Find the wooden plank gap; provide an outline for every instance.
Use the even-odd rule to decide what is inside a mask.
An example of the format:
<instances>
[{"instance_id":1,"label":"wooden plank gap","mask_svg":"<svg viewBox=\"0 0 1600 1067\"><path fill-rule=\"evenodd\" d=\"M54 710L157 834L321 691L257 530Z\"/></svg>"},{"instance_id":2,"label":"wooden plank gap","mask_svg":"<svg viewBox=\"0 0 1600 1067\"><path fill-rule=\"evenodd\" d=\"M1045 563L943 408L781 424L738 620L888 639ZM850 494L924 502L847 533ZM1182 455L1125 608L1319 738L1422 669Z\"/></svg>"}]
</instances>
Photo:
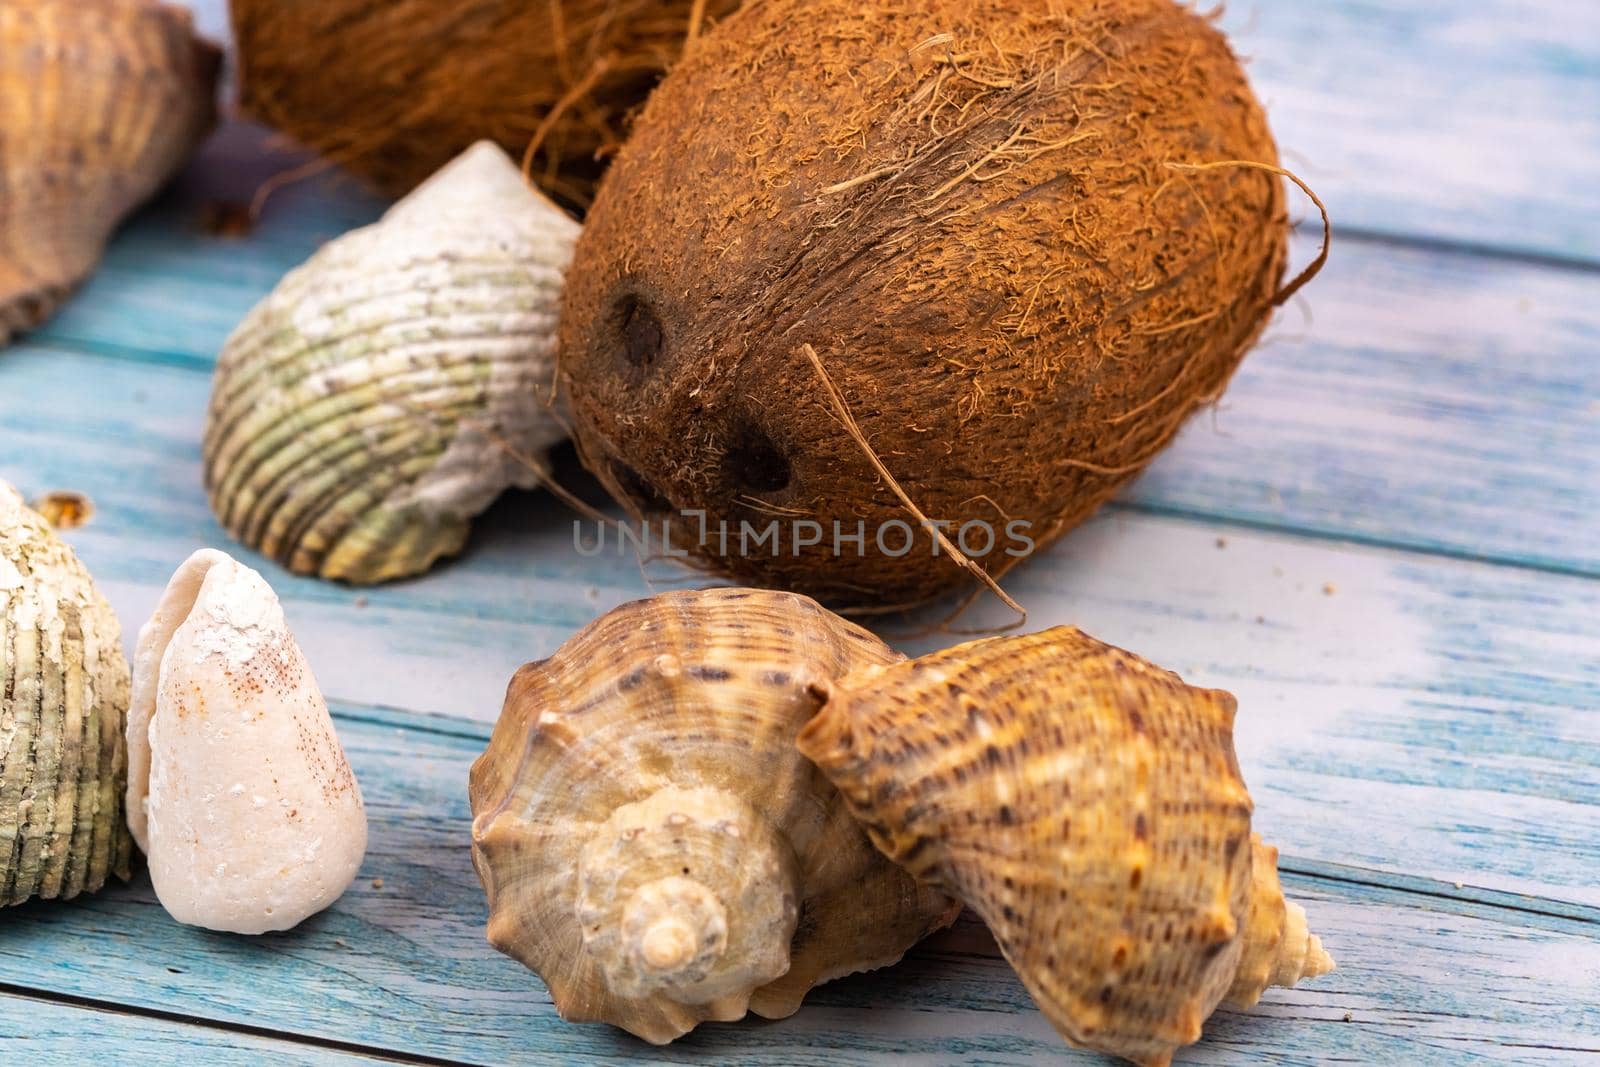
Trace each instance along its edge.
<instances>
[{"instance_id":1,"label":"wooden plank gap","mask_svg":"<svg viewBox=\"0 0 1600 1067\"><path fill-rule=\"evenodd\" d=\"M1600 273L1600 260L1584 256L1493 245L1483 242L1385 230L1358 225L1341 225L1334 212L1333 240L1335 248L1346 242L1466 257L1590 274ZM1322 232L1320 218L1298 221L1293 228L1297 233L1320 238Z\"/></svg>"},{"instance_id":2,"label":"wooden plank gap","mask_svg":"<svg viewBox=\"0 0 1600 1067\"><path fill-rule=\"evenodd\" d=\"M1437 560L1441 559L1563 577L1589 579L1600 578L1600 566L1577 565L1536 557L1514 557L1471 551L1458 546L1395 535L1378 536L1353 530L1339 531L1309 525L1295 520L1267 521L1223 511L1211 511L1180 505L1159 504L1118 496L1105 505L1105 511L1147 515L1210 528L1239 530L1270 535L1280 535L1318 542L1334 547L1361 547Z\"/></svg>"},{"instance_id":3,"label":"wooden plank gap","mask_svg":"<svg viewBox=\"0 0 1600 1067\"><path fill-rule=\"evenodd\" d=\"M1589 905L1526 894L1482 888L1465 883L1452 883L1426 877L1387 872L1343 864L1284 856L1279 863L1280 874L1302 881L1312 887L1327 883L1348 884L1386 892L1398 903L1404 904L1416 898L1432 899L1456 906L1439 910L1467 916L1484 917L1487 911L1510 912L1551 921L1526 924L1544 929L1562 930L1589 936L1600 936L1600 909Z\"/></svg>"},{"instance_id":4,"label":"wooden plank gap","mask_svg":"<svg viewBox=\"0 0 1600 1067\"><path fill-rule=\"evenodd\" d=\"M157 1008L109 1001L73 994L33 988L0 982L0 996L53 1004L108 1014L150 1019L202 1029L235 1034L361 1056L381 1061L437 1067L476 1067L469 1061L451 1059L379 1049L353 1042L288 1032L269 1027L205 1018L182 1012L168 1011Z\"/></svg>"},{"instance_id":5,"label":"wooden plank gap","mask_svg":"<svg viewBox=\"0 0 1600 1067\"><path fill-rule=\"evenodd\" d=\"M337 720L393 727L486 744L491 736L494 724L459 718L443 713L413 710L395 706L360 703L338 698L328 698L330 711Z\"/></svg>"},{"instance_id":6,"label":"wooden plank gap","mask_svg":"<svg viewBox=\"0 0 1600 1067\"><path fill-rule=\"evenodd\" d=\"M215 369L215 359L187 353L168 351L149 346L137 346L73 336L58 336L48 332L35 334L22 334L13 342L39 351L76 356L92 356L146 365L169 367L211 376Z\"/></svg>"}]
</instances>

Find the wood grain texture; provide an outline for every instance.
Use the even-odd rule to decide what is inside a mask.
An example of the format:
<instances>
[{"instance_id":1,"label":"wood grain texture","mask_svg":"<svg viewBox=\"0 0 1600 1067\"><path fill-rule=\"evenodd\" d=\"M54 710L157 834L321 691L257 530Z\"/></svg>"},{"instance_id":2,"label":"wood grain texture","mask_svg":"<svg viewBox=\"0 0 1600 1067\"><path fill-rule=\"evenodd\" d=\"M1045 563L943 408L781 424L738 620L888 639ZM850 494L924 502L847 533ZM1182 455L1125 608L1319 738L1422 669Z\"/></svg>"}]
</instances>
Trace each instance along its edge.
<instances>
[{"instance_id":1,"label":"wood grain texture","mask_svg":"<svg viewBox=\"0 0 1600 1067\"><path fill-rule=\"evenodd\" d=\"M1600 375L1593 360L1600 345L1600 275L1500 259L1336 241L1333 259L1296 307L1282 311L1263 344L1248 356L1217 408L1194 417L1176 442L1119 501L1122 505L1600 576Z\"/></svg>"},{"instance_id":2,"label":"wood grain texture","mask_svg":"<svg viewBox=\"0 0 1600 1067\"><path fill-rule=\"evenodd\" d=\"M561 1024L535 976L484 944L486 908L469 859L465 776L488 731L344 706L336 708L338 727L367 799L372 825L367 861L355 885L332 909L288 933L252 939L180 927L160 911L145 877L64 907L33 904L11 912L0 947L0 980L63 994L90 995L227 1024L269 1028L372 1047L484 1063L615 1060L638 1056L696 1064L710 1059L823 1065L912 1054L942 1063L1056 1058L1061 1047L981 928L968 921L917 950L898 968L821 987L791 1020L707 1026L667 1049L655 1050L606 1027ZM1274 990L1259 1011L1218 1015L1191 1062L1228 1062L1240 1055L1286 1063L1389 1056L1416 1063L1446 1052L1486 1061L1521 1062L1528 1047L1600 1048L1586 1028L1586 1009L1562 992L1600 979L1600 949L1593 922L1534 915L1328 879L1289 878L1288 892L1304 902L1341 969L1297 991ZM1498 991L1510 975L1518 975L1514 997Z\"/></svg>"},{"instance_id":3,"label":"wood grain texture","mask_svg":"<svg viewBox=\"0 0 1600 1067\"><path fill-rule=\"evenodd\" d=\"M1593 359L1600 337L1600 7L1583 0L1253 1L1226 13L1291 165L1315 184L1355 240L1339 239L1329 271L1278 322L1225 398L1108 511L1008 582L1038 627L1067 621L1241 697L1237 744L1262 831L1284 846L1288 891L1306 903L1342 969L1302 991L1277 991L1254 1013L1219 1015L1184 1062L1571 1062L1600 1055L1600 657L1600 379ZM710 1027L661 1052L603 1028L560 1025L538 980L484 944L484 905L467 857L465 780L511 672L619 601L697 579L671 566L575 554L569 515L544 494L519 494L492 511L464 559L422 580L363 593L290 577L243 552L281 591L367 791L374 831L364 876L334 909L293 932L250 941L175 926L155 902L146 879L65 905L34 904L1 914L0 1062L363 1063L352 1053L227 1029L240 1026L465 1062L871 1062L909 1053L932 1064L1059 1059L1060 1045L970 918L887 973L823 986L793 1020ZM73 539L119 609L129 643L175 565L201 544L231 549L200 492L198 441L214 352L246 310L323 241L377 217L384 204L329 174L279 190L248 238L215 236L214 221L249 202L267 176L303 162L231 124L169 195L118 238L101 273L33 343L0 352L0 475L30 490L83 489L101 510ZM224 0L195 0L203 29L225 28ZM952 643L953 636L912 637L897 640L911 651ZM84 1000L61 1003L11 995L21 987ZM987 605L963 624L1007 621Z\"/></svg>"},{"instance_id":4,"label":"wood grain texture","mask_svg":"<svg viewBox=\"0 0 1600 1067\"><path fill-rule=\"evenodd\" d=\"M1410 250L1365 242L1339 242L1327 272L1270 328L1266 342L1248 357L1217 409L1202 413L1117 504L1591 574L1600 572L1600 378L1591 357L1600 340L1600 285L1594 273L1453 253ZM206 236L199 221L212 194L231 204L250 197L261 164L247 131L236 128L172 199L140 220L114 244L102 270L33 343L208 371L227 334L250 307L324 240L375 216L382 205L319 182L289 188L272 198L261 226L247 240ZM180 387L156 400L178 412L203 412L204 380L198 389ZM1315 242L1300 238L1295 257L1309 259Z\"/></svg>"},{"instance_id":5,"label":"wood grain texture","mask_svg":"<svg viewBox=\"0 0 1600 1067\"><path fill-rule=\"evenodd\" d=\"M138 1067L188 1062L214 1067L252 1067L269 1062L276 1067L348 1067L388 1062L349 1052L159 1018L150 1018L99 1007L51 1002L46 999L0 994L0 1062L38 1067L70 1067L114 1063L122 1067Z\"/></svg>"},{"instance_id":6,"label":"wood grain texture","mask_svg":"<svg viewBox=\"0 0 1600 1067\"><path fill-rule=\"evenodd\" d=\"M1582 577L1239 530L1218 530L1208 523L1125 510L1097 519L1013 575L1007 586L1033 613L1030 626L1070 623L1242 698L1238 743L1266 828L1300 856L1599 905L1592 844L1600 835L1600 664L1592 654L1600 585ZM0 366L14 401L0 408L0 475L30 491L67 487L87 493L100 509L95 521L69 535L119 611L129 641L177 564L198 546L226 547L261 569L280 592L325 689L338 698L493 721L510 674L524 661L546 655L598 612L653 590L631 553L584 558L572 546L572 519L544 493L511 498L480 525L468 558L416 581L360 592L287 574L229 542L208 512L200 487L197 443L207 381L190 370L23 346ZM660 587L705 581L670 563L649 568ZM987 606L962 622L980 626L1009 620ZM951 642L947 636L902 644L913 651Z\"/></svg>"},{"instance_id":7,"label":"wood grain texture","mask_svg":"<svg viewBox=\"0 0 1600 1067\"><path fill-rule=\"evenodd\" d=\"M326 241L379 218L386 203L360 191L350 179L324 172L263 193L269 180L310 162L259 127L232 122L212 137L178 181L116 237L95 275L34 338L69 343L88 350L134 353L165 362L188 363L208 372L224 339L250 308L277 284L285 272L304 261ZM258 193L262 193L260 223L249 223L249 211Z\"/></svg>"},{"instance_id":8,"label":"wood grain texture","mask_svg":"<svg viewBox=\"0 0 1600 1067\"><path fill-rule=\"evenodd\" d=\"M1285 161L1316 187L1342 225L1410 240L1435 239L1595 262L1600 255L1600 7L1587 0L1318 0L1249 0L1229 5L1223 24L1242 56L1280 142Z\"/></svg>"}]
</instances>

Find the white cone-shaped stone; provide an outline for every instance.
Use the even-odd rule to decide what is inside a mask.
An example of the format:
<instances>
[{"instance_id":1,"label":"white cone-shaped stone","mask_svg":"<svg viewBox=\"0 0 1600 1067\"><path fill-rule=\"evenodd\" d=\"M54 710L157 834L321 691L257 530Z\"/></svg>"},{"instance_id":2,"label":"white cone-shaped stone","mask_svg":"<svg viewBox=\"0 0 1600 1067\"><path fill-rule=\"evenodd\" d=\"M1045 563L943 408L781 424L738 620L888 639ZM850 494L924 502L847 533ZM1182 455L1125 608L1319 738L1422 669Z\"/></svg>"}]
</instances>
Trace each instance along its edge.
<instances>
[{"instance_id":1,"label":"white cone-shaped stone","mask_svg":"<svg viewBox=\"0 0 1600 1067\"><path fill-rule=\"evenodd\" d=\"M128 819L135 840L147 856L155 890L163 906L180 922L218 930L252 934L289 928L333 903L353 881L364 855L368 830L360 791L337 737L325 702L287 625L277 597L259 574L219 551L202 550L190 557L172 578L153 617L140 632L135 659L133 701L127 724L129 758Z\"/></svg>"}]
</instances>

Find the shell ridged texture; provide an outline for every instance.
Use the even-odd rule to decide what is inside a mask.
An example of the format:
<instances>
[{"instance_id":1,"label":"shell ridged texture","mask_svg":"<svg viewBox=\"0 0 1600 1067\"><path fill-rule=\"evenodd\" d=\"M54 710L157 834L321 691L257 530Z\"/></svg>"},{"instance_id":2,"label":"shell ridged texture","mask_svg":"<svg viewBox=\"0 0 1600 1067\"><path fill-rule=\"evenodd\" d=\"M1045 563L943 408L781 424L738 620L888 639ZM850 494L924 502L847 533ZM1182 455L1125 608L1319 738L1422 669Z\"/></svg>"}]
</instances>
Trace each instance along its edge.
<instances>
[{"instance_id":1,"label":"shell ridged texture","mask_svg":"<svg viewBox=\"0 0 1600 1067\"><path fill-rule=\"evenodd\" d=\"M910 662L845 678L800 738L800 746L844 793L880 848L925 881L964 901L984 919L1036 1002L1069 1043L1110 1052L1147 1064L1166 1064L1176 1048L1199 1039L1203 1022L1226 995L1252 1003L1253 974L1234 984L1243 957L1256 969L1280 948L1249 941L1284 934L1268 899L1253 907L1252 893L1276 894L1276 916L1285 912L1276 877L1252 879L1251 804L1234 755L1231 732L1236 703L1228 693L1187 687L1177 676L1068 627L1029 636L978 641ZM1328 970L1317 943L1315 964L1292 978ZM1308 942L1302 922L1298 949L1304 961Z\"/></svg>"},{"instance_id":2,"label":"shell ridged texture","mask_svg":"<svg viewBox=\"0 0 1600 1067\"><path fill-rule=\"evenodd\" d=\"M212 45L195 37L188 11L151 0L6 0L0 7L0 344L14 332L38 326L94 268L112 231L131 210L150 196L175 173L215 121L214 89L220 54Z\"/></svg>"},{"instance_id":3,"label":"shell ridged texture","mask_svg":"<svg viewBox=\"0 0 1600 1067\"><path fill-rule=\"evenodd\" d=\"M472 769L473 855L490 902L489 940L542 975L564 1019L611 1022L653 1042L668 1042L706 1019L736 1020L749 1009L768 1017L788 1016L816 983L896 961L919 938L954 919L953 904L877 854L831 785L795 750L794 737L818 705L814 687L856 668L900 658L874 637L801 597L760 591L726 589L665 594L618 608L580 632L548 660L526 666L515 677L489 747Z\"/></svg>"},{"instance_id":4,"label":"shell ridged texture","mask_svg":"<svg viewBox=\"0 0 1600 1067\"><path fill-rule=\"evenodd\" d=\"M1316 977L1331 972L1335 965L1318 936L1310 933L1304 907L1284 898L1278 873L1278 848L1264 843L1258 834L1252 834L1252 880L1250 906L1242 939L1244 947L1233 981L1224 999L1240 1009L1254 1006L1269 986L1291 987L1304 978Z\"/></svg>"},{"instance_id":5,"label":"shell ridged texture","mask_svg":"<svg viewBox=\"0 0 1600 1067\"><path fill-rule=\"evenodd\" d=\"M413 575L464 546L471 519L507 487L538 484L535 462L564 432L542 404L549 392L560 288L578 225L526 185L514 164L496 146L480 143L373 224L329 243L254 308L230 337L218 360L204 442L206 481L214 512L233 536L295 572L364 584Z\"/></svg>"},{"instance_id":6,"label":"shell ridged texture","mask_svg":"<svg viewBox=\"0 0 1600 1067\"><path fill-rule=\"evenodd\" d=\"M280 0L232 0L231 9L241 62L241 105L246 112L360 174L388 194L403 194L456 153L484 137L519 155L545 123L535 176L546 190L573 205L587 205L607 154L623 140L627 120L682 49L695 10L712 21L736 9L740 0L319 0L314 3L285 3Z\"/></svg>"},{"instance_id":7,"label":"shell ridged texture","mask_svg":"<svg viewBox=\"0 0 1600 1067\"><path fill-rule=\"evenodd\" d=\"M561 372L584 462L633 510L673 515L674 535L741 583L796 590L831 602L879 605L921 601L971 579L924 535L912 552L877 548L871 532L911 517L837 417L802 345L813 345L871 447L927 517L954 524L1023 522L1041 547L1086 517L1170 441L1188 414L1217 395L1270 315L1286 259L1287 214L1281 180L1254 169L1172 170L1168 164L1277 160L1271 133L1238 62L1213 24L1173 0L765 0L724 19L662 80L602 184L573 263L563 316ZM868 551L833 551L830 541L771 554L731 552L679 512L704 510L712 527L793 514L829 529L868 530ZM971 550L992 573L1017 563L1015 539L997 536L988 551Z\"/></svg>"},{"instance_id":8,"label":"shell ridged texture","mask_svg":"<svg viewBox=\"0 0 1600 1067\"><path fill-rule=\"evenodd\" d=\"M67 898L99 889L111 873L128 878L132 843L122 815L127 761L122 735L130 688L129 669L122 652L119 625L111 609L76 556L38 515L26 508L12 488L0 482L0 905L16 905L32 897Z\"/></svg>"}]
</instances>

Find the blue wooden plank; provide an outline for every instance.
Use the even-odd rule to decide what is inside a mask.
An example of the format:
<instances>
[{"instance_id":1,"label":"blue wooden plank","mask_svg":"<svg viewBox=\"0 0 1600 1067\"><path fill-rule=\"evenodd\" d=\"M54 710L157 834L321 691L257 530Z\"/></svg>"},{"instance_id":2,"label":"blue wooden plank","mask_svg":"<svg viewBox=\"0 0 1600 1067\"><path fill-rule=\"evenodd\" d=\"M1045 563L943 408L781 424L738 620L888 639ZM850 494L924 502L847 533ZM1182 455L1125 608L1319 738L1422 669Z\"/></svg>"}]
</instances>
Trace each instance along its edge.
<instances>
[{"instance_id":1,"label":"blue wooden plank","mask_svg":"<svg viewBox=\"0 0 1600 1067\"><path fill-rule=\"evenodd\" d=\"M116 237L95 275L35 337L109 351L130 350L209 369L224 339L247 311L289 271L331 238L377 219L386 203L361 191L351 180L328 174L284 185L262 202L260 221L243 233L217 232L219 214L240 223L263 184L308 162L257 127L234 122L213 137L181 178Z\"/></svg>"},{"instance_id":2,"label":"blue wooden plank","mask_svg":"<svg viewBox=\"0 0 1600 1067\"><path fill-rule=\"evenodd\" d=\"M1405 0L1299 0L1291 3L1249 0L1230 5L1223 24L1250 62L1250 75L1271 119L1286 161L1317 187L1339 224L1402 237L1423 237L1595 261L1600 257L1600 7L1587 0Z\"/></svg>"},{"instance_id":3,"label":"blue wooden plank","mask_svg":"<svg viewBox=\"0 0 1600 1067\"><path fill-rule=\"evenodd\" d=\"M467 767L483 742L458 726L441 733L424 719L336 707L338 727L366 796L372 824L368 859L354 887L332 909L292 932L255 939L212 934L172 923L161 911L144 879L66 904L36 902L10 912L0 948L0 982L185 1014L219 1024L277 1029L384 1050L492 1063L657 1058L674 1062L833 1064L911 1054L939 1063L1058 1058L1062 1048L980 928L968 921L917 950L900 967L823 986L791 1020L708 1026L659 1053L609 1028L562 1024L534 976L486 946L484 902L468 857ZM1595 922L1536 915L1449 899L1448 883L1427 897L1336 879L1290 877L1290 893L1305 903L1342 969L1296 991L1273 991L1258 1012L1219 1014L1192 1062L1225 1062L1240 1056L1299 1062L1396 1057L1413 1063L1447 1053L1470 1060L1515 1062L1533 1043L1567 1051L1596 1048L1589 1005L1569 994L1600 969ZM1499 994L1512 981L1520 990L1513 1000Z\"/></svg>"},{"instance_id":4,"label":"blue wooden plank","mask_svg":"<svg viewBox=\"0 0 1600 1067\"><path fill-rule=\"evenodd\" d=\"M1119 499L1123 505L1600 575L1600 380L1591 363L1600 334L1596 276L1591 271L1345 241L1299 307L1287 310L1240 371L1217 411L1200 415L1134 488ZM191 176L187 188L141 219L114 244L104 268L35 342L146 358L208 370L225 337L248 308L327 237L374 217L381 204L322 182L290 187L271 201L261 227L247 240L207 237L195 221L211 199L244 200L279 163L265 162L249 131L234 129ZM1296 255L1309 259L1315 243L1301 239Z\"/></svg>"},{"instance_id":5,"label":"blue wooden plank","mask_svg":"<svg viewBox=\"0 0 1600 1067\"><path fill-rule=\"evenodd\" d=\"M1201 413L1120 501L1128 506L1600 576L1600 377L1594 361L1600 338L1600 274L1464 255L1345 242L1305 298L1303 311L1289 308L1246 360L1215 411Z\"/></svg>"},{"instance_id":6,"label":"blue wooden plank","mask_svg":"<svg viewBox=\"0 0 1600 1067\"><path fill-rule=\"evenodd\" d=\"M38 1067L76 1067L112 1063L127 1067L199 1063L211 1067L255 1067L266 1062L285 1067L356 1067L390 1061L353 1053L158 1018L145 1017L102 1007L56 1003L46 999L0 994L0 1062Z\"/></svg>"},{"instance_id":7,"label":"blue wooden plank","mask_svg":"<svg viewBox=\"0 0 1600 1067\"><path fill-rule=\"evenodd\" d=\"M1032 624L1073 623L1241 697L1240 744L1265 822L1277 837L1308 858L1589 903L1599 902L1591 844L1600 830L1600 667L1592 653L1593 618L1600 617L1600 587L1592 579L1215 528L1208 523L1122 511L1090 524L1007 580L1013 594L1034 610ZM282 592L326 690L337 697L489 720L496 715L505 683L518 664L548 653L600 611L653 589L633 557L584 558L572 548L571 519L545 494L509 499L481 526L468 557L419 580L362 592L288 575L247 552ZM31 491L65 487L87 492L101 509L95 521L70 536L112 597L131 638L176 564L200 545L232 547L209 514L199 486L198 439L206 379L186 369L23 347L0 363L10 402L0 406L0 475ZM702 580L665 563L650 570L664 586ZM967 620L974 625L1007 621L986 607ZM945 637L904 643L913 650L951 642Z\"/></svg>"},{"instance_id":8,"label":"blue wooden plank","mask_svg":"<svg viewBox=\"0 0 1600 1067\"><path fill-rule=\"evenodd\" d=\"M1309 340L1275 342L1250 358L1214 423L1198 422L1122 503L1010 583L1040 624L1071 621L1242 696L1238 743L1263 829L1287 846L1286 866L1319 876L1293 880L1344 965L1326 985L1282 995L1251 1016L1220 1016L1195 1062L1243 1056L1296 1064L1345 1059L1564 1061L1596 1051L1595 841L1600 832L1600 668L1593 657L1600 494L1600 390L1590 359L1600 328L1592 271L1342 242L1328 276L1311 291ZM372 868L384 876L296 935L250 943L170 927L142 884L59 909L36 904L0 940L0 977L40 972L50 990L99 989L84 961L109 959L109 996L150 1007L170 1001L207 1018L350 1040L387 1016L421 1020L385 1047L492 1060L628 1059L647 1050L607 1031L558 1026L535 981L481 945L481 906L464 859L460 780L482 730L345 707L340 720L375 809ZM1341 220L1373 234L1498 246L1535 255L1596 259L1600 151L1600 10L1573 2L1423 0L1402 10L1364 0L1317 0L1231 12L1292 164L1316 181ZM248 200L263 175L294 160L264 160L249 132L234 128L211 146L184 186L116 243L105 270L44 336L56 345L0 353L0 478L90 491L103 512L75 538L132 631L173 566L192 546L224 543L198 494L197 439L211 356L244 309L325 238L376 216L379 202L319 181L280 193L247 241L202 234L203 205ZM498 508L466 561L421 581L364 594L285 577L268 567L330 693L487 719L514 665L548 651L602 608L649 589L633 562L574 560L564 514L532 495ZM980 934L963 926L894 972L825 988L795 1021L711 1028L668 1055L814 1063L913 1052L936 1062L1027 1059L1058 1047ZM1521 564L1510 569L1304 541L1274 530Z\"/></svg>"}]
</instances>

